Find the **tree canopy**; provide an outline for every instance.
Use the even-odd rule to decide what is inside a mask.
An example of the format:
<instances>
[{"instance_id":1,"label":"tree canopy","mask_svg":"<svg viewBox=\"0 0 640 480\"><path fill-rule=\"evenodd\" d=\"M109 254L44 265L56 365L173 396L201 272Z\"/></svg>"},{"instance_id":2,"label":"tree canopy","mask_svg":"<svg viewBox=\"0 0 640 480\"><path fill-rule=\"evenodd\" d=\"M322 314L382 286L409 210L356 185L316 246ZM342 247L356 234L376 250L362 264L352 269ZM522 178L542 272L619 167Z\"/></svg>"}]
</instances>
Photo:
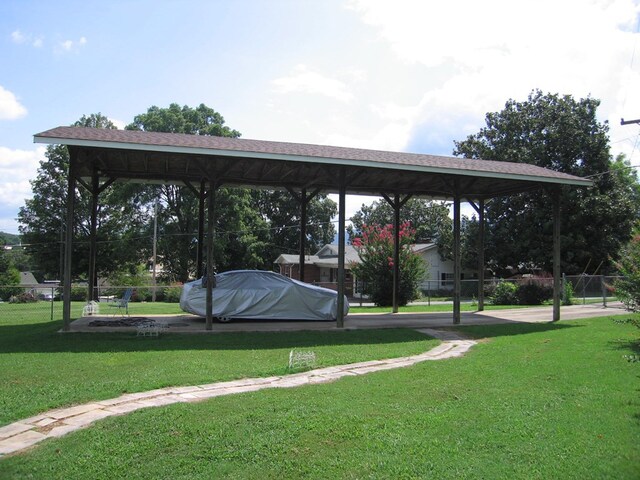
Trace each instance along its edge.
<instances>
[{"instance_id":1,"label":"tree canopy","mask_svg":"<svg viewBox=\"0 0 640 480\"><path fill-rule=\"evenodd\" d=\"M19 235L16 235L5 232L0 231L0 245L16 245L20 243L20 239Z\"/></svg>"},{"instance_id":2,"label":"tree canopy","mask_svg":"<svg viewBox=\"0 0 640 480\"><path fill-rule=\"evenodd\" d=\"M20 283L20 274L17 268L12 263L4 249L0 249L0 300L8 300L13 295L20 293L22 289L17 287Z\"/></svg>"},{"instance_id":3,"label":"tree canopy","mask_svg":"<svg viewBox=\"0 0 640 480\"><path fill-rule=\"evenodd\" d=\"M189 188L172 185L149 187L159 200L158 207L158 225L159 231L158 254L165 276L176 281L184 282L195 275L198 222L198 198ZM216 236L214 240L214 261L218 269L222 271L241 267L248 268L263 267L261 247L264 243L259 234L266 233L266 224L253 209L249 192L242 189L219 188L216 192ZM221 136L237 138L241 133L226 126L222 115L202 103L196 108L185 106L181 107L175 103L164 109L153 105L144 113L135 116L133 122L124 128L131 130Z\"/></svg>"},{"instance_id":4,"label":"tree canopy","mask_svg":"<svg viewBox=\"0 0 640 480\"><path fill-rule=\"evenodd\" d=\"M452 229L452 221L449 215L449 210L444 202L434 202L416 198L410 198L400 210L400 222L409 222L414 230L414 238L417 243L438 243L440 239L446 237ZM369 205L363 204L360 209L351 217L352 224L347 227L347 232L351 238L358 237L362 235L364 225L382 225L393 224L394 212L392 207L384 200L378 200Z\"/></svg>"},{"instance_id":5,"label":"tree canopy","mask_svg":"<svg viewBox=\"0 0 640 480\"><path fill-rule=\"evenodd\" d=\"M223 271L244 268L272 269L272 261L283 251L297 250L299 242L300 206L290 193L279 191L255 191L239 188L219 188L216 192L216 220L214 244L214 262L218 271ZM159 230L158 253L166 275L175 280L184 281L193 276L195 270L198 209L198 199L188 187L166 186L154 187L160 201L158 207ZM216 136L239 137L241 133L226 126L223 116L203 104L195 108L171 104L168 108L150 107L146 113L137 115L127 129ZM307 209L309 226L307 230L308 248L314 250L333 239L334 229L330 222L337 209L335 205L326 195L319 195L311 201Z\"/></svg>"},{"instance_id":6,"label":"tree canopy","mask_svg":"<svg viewBox=\"0 0 640 480\"><path fill-rule=\"evenodd\" d=\"M589 97L577 100L570 95L546 94L534 90L524 102L509 100L502 111L486 114L486 125L477 133L455 143L454 155L491 160L528 163L570 174L590 178L595 184L587 188L563 188L561 195L562 246L563 250L562 267L564 273L593 273L600 266L600 272L610 267L610 260L618 257L621 248L629 239L640 209L637 192L637 181L632 170L624 167L624 160L612 160L610 155L607 124L599 122L596 115L600 101ZM489 264L499 271L508 267L533 266L550 271L552 266L552 203L547 192L538 191L490 200L486 206L487 236L487 259Z\"/></svg>"},{"instance_id":7,"label":"tree canopy","mask_svg":"<svg viewBox=\"0 0 640 480\"><path fill-rule=\"evenodd\" d=\"M45 160L40 162L36 178L31 181L33 197L25 201L25 205L19 209L18 218L23 241L26 245L33 264L41 277L60 279L62 256L61 245L64 240L65 221L67 198L67 176L69 164L68 148L61 145L51 145L46 148ZM136 241L146 220L142 207L146 201L135 185L117 183L108 187L101 195L101 202L98 214L98 241L100 252L97 258L97 269L103 276L114 271L141 262ZM73 275L86 275L88 267L91 197L78 188L75 201ZM73 126L115 129L115 125L104 115L98 113L81 117Z\"/></svg>"}]
</instances>

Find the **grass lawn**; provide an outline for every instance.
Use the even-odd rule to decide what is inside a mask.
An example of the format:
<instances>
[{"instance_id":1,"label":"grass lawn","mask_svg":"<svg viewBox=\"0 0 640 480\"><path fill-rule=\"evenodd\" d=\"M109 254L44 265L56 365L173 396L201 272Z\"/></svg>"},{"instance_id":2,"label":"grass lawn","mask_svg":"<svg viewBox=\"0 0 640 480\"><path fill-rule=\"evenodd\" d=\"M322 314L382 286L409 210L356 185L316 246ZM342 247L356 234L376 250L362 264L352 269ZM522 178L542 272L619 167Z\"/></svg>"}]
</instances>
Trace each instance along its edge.
<instances>
[{"instance_id":1,"label":"grass lawn","mask_svg":"<svg viewBox=\"0 0 640 480\"><path fill-rule=\"evenodd\" d=\"M422 353L440 342L415 331L405 329L368 331L274 333L270 334L230 333L212 335L166 334L156 337L137 337L135 333L85 333L62 334L58 332L62 325L60 321L53 322L21 321L0 317L0 426L57 407L116 397L123 393L149 390L168 386L202 384L225 380L286 374L290 349L314 350L318 367L342 364L381 358L390 358Z\"/></svg>"},{"instance_id":2,"label":"grass lawn","mask_svg":"<svg viewBox=\"0 0 640 480\"><path fill-rule=\"evenodd\" d=\"M17 322L21 323L37 321L42 322L62 319L62 313L63 303L60 301L48 302L50 301L38 301L38 302L23 304L11 304L7 302L0 303L0 326ZM180 308L178 303L172 303L158 302L154 303L148 302L131 302L129 305L129 312L131 316L140 315L167 314L182 314L184 313ZM82 316L82 311L87 302L71 302L71 318L78 318ZM99 315L112 315L117 309L110 307L108 303L99 303Z\"/></svg>"},{"instance_id":3,"label":"grass lawn","mask_svg":"<svg viewBox=\"0 0 640 480\"><path fill-rule=\"evenodd\" d=\"M217 398L196 404L179 404L106 419L91 427L43 444L28 452L0 460L0 478L250 478L523 478L589 478L640 479L640 409L639 384L640 364L624 361L623 355L639 351L638 330L603 317L552 324L519 324L460 328L468 333L486 339L462 358L418 364L412 367L343 379L335 383L282 390L269 390ZM271 350L270 343L278 343L281 334L247 336L264 339L262 349ZM33 354L15 346L6 357ZM168 346L156 350L162 357L173 352ZM122 338L112 337L116 349L126 344ZM102 372L89 371L86 376L97 381ZM88 344L90 338L72 336L65 337Z\"/></svg>"},{"instance_id":4,"label":"grass lawn","mask_svg":"<svg viewBox=\"0 0 640 480\"><path fill-rule=\"evenodd\" d=\"M51 302L40 301L32 304L18 304L0 303L0 326L3 318L13 321L28 322L38 319L43 322L62 319L62 302L58 301ZM130 302L129 307L129 312L131 316L143 315L184 314L178 303L154 302ZM399 312L404 313L453 312L453 303L435 303L431 305L410 305L399 308ZM350 313L390 313L392 307L358 306L359 301L353 301L350 306ZM507 305L492 305L487 303L484 310L495 310L521 308L531 308L531 306ZM85 302L72 302L72 309L71 318L81 317ZM112 315L115 310L106 303L99 303L99 315ZM461 303L461 311L477 312L477 303Z\"/></svg>"}]
</instances>

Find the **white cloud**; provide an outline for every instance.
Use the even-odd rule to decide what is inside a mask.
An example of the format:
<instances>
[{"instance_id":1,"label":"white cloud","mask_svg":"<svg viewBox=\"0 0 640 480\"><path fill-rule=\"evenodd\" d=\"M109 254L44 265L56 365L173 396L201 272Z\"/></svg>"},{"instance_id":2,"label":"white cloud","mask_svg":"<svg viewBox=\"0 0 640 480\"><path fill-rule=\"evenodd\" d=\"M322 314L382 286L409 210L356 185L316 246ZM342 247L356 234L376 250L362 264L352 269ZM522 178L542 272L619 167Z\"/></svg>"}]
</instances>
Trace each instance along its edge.
<instances>
[{"instance_id":1,"label":"white cloud","mask_svg":"<svg viewBox=\"0 0 640 480\"><path fill-rule=\"evenodd\" d=\"M338 100L342 102L348 102L353 99L353 95L343 81L325 76L315 71L309 69L306 65L301 64L296 66L291 75L275 79L272 83L278 93L304 93L308 94L321 95ZM358 75L357 72L350 72L350 75Z\"/></svg>"},{"instance_id":2,"label":"white cloud","mask_svg":"<svg viewBox=\"0 0 640 480\"><path fill-rule=\"evenodd\" d=\"M109 117L108 120L112 122L117 128L118 129L123 130L125 127L129 122L126 122L118 119L112 118Z\"/></svg>"},{"instance_id":3,"label":"white cloud","mask_svg":"<svg viewBox=\"0 0 640 480\"><path fill-rule=\"evenodd\" d=\"M637 92L639 65L631 72L628 67L638 35L633 33L640 10L640 4L631 0L582 0L519 2L497 0L440 2L402 1L352 0L349 6L360 15L364 23L370 25L407 69L425 71L425 76L438 79L437 84L426 87L421 91L408 81L415 97L404 105L392 99L388 104L374 107L375 113L397 127L410 125L433 137L434 142L448 142L453 147L452 140L476 131L484 122L484 114L489 111L500 110L508 98L523 100L532 89L570 94L576 97L592 96L603 100L599 113L602 120L624 116L640 115L640 96ZM619 134L612 121L612 136Z\"/></svg>"},{"instance_id":4,"label":"white cloud","mask_svg":"<svg viewBox=\"0 0 640 480\"><path fill-rule=\"evenodd\" d=\"M36 48L42 47L44 43L44 38L41 36L35 36L31 34L25 34L20 30L16 30L11 33L11 39L13 43L20 44L28 44Z\"/></svg>"},{"instance_id":5,"label":"white cloud","mask_svg":"<svg viewBox=\"0 0 640 480\"><path fill-rule=\"evenodd\" d=\"M26 108L22 105L20 103L13 93L0 86L0 120L12 120L20 118L27 114Z\"/></svg>"},{"instance_id":6,"label":"white cloud","mask_svg":"<svg viewBox=\"0 0 640 480\"><path fill-rule=\"evenodd\" d=\"M35 150L15 150L4 147L0 147L0 178L8 180L0 183L0 202L5 208L12 207L16 210L24 204L24 200L32 197L31 186L29 181L36 177L40 161L44 159L46 148L39 145Z\"/></svg>"},{"instance_id":7,"label":"white cloud","mask_svg":"<svg viewBox=\"0 0 640 480\"><path fill-rule=\"evenodd\" d=\"M24 34L19 30L16 30L11 33L11 38L14 43L21 44L25 42L26 38Z\"/></svg>"},{"instance_id":8,"label":"white cloud","mask_svg":"<svg viewBox=\"0 0 640 480\"><path fill-rule=\"evenodd\" d=\"M88 43L86 37L82 36L77 40L73 40L69 39L62 41L58 43L58 51L66 52L77 51Z\"/></svg>"}]
</instances>

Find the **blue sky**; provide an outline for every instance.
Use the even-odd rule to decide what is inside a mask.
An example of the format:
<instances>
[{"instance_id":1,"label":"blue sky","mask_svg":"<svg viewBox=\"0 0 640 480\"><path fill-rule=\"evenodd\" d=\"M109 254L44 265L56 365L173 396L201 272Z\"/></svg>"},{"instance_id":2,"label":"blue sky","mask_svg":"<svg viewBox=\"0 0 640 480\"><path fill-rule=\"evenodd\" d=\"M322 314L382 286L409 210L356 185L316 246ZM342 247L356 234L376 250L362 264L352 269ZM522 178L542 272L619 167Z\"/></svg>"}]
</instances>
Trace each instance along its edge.
<instances>
[{"instance_id":1,"label":"blue sky","mask_svg":"<svg viewBox=\"0 0 640 480\"><path fill-rule=\"evenodd\" d=\"M118 1L101 2L4 0L0 7L0 230L17 233L16 213L30 195L29 179L34 178L45 148L33 144L33 134L60 125L68 125L84 114L101 112L122 127L153 104L164 108L173 102L194 107L203 102L221 113L229 126L240 131L245 138L312 143L451 155L454 140L461 140L483 126L485 112L500 110L508 98L523 100L533 88L581 97L588 95L601 99L600 119L610 121L612 153L626 153L634 164L640 164L639 126L620 127L620 118L640 118L640 57L638 23L640 0L451 1L447 2L354 0ZM350 198L348 215L371 198Z\"/></svg>"}]
</instances>

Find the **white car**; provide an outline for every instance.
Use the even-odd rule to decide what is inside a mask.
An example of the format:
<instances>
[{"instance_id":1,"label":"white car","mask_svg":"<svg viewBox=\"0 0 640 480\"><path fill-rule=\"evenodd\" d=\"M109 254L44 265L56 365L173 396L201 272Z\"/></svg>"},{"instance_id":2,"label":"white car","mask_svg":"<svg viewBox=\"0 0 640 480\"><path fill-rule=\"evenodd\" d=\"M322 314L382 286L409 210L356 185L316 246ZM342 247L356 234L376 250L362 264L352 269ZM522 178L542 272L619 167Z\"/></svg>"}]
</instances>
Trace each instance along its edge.
<instances>
[{"instance_id":1,"label":"white car","mask_svg":"<svg viewBox=\"0 0 640 480\"><path fill-rule=\"evenodd\" d=\"M213 292L213 316L223 323L235 319L303 320L329 321L337 319L337 292L332 290L297 281L273 272L252 270L239 270L216 274ZM206 290L201 279L184 284L180 300L180 309L198 316L206 316ZM348 314L349 304L345 295L344 302L344 315Z\"/></svg>"}]
</instances>

